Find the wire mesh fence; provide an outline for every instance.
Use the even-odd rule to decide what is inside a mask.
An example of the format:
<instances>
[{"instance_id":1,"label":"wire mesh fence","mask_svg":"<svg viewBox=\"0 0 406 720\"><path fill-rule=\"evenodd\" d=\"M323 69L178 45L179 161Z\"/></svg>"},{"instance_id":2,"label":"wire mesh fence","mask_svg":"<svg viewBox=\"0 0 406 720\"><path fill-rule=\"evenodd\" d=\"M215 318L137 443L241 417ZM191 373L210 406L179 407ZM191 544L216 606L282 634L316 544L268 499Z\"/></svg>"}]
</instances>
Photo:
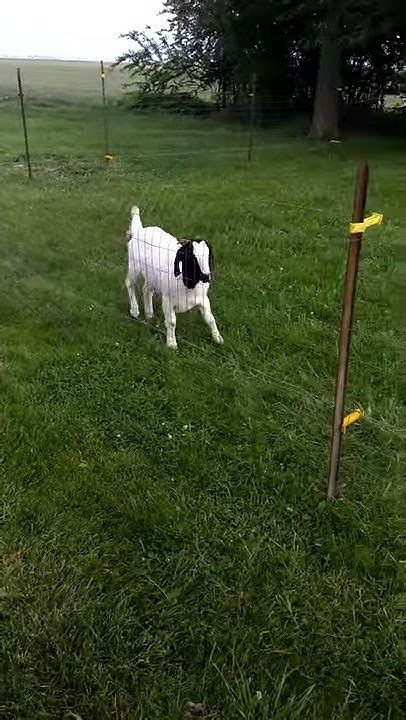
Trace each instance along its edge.
<instances>
[{"instance_id":1,"label":"wire mesh fence","mask_svg":"<svg viewBox=\"0 0 406 720\"><path fill-rule=\"evenodd\" d=\"M306 121L306 112L284 98L257 98L250 93L228 108L218 108L212 103L199 103L197 107L183 106L171 97L172 107L123 104L113 70L95 63L87 73L85 90L75 79L64 79L62 93L58 75L48 76L41 89L35 85L28 67L23 68L21 92L1 96L0 112L5 109L1 147L6 150L1 165L21 171L21 158L26 164L29 153L24 141L20 99L25 100L27 138L32 156L33 172L47 187L60 179L76 182L93 175L103 188L97 197L102 210L91 210L99 223L107 214L127 219L130 201L139 204L142 218L135 212L127 239L127 286L130 315L148 322L157 313L160 322L149 327L151 334L163 334L169 347L175 348L179 339L199 354L212 354L238 376L261 378L286 389L287 396L307 406L315 403L314 416L321 406L328 427L331 402L331 369L335 360L335 324L341 285L340 250L344 245L353 182L336 187L333 164L324 174L324 184L313 188L311 158L305 176L283 171L282 156L287 166L297 167L295 146L289 140L300 132ZM276 319L276 330L288 341L292 354L300 353L301 362L292 360L298 382L292 382L284 370L268 363L272 350L268 327ZM238 340L227 355L209 343L210 335L219 346L231 323L225 299L233 296L233 323L237 328ZM317 362L319 375L316 382L302 367L304 324L310 325L313 339L306 347L308 366ZM192 319L193 329L177 319L177 314L197 308L203 322ZM7 134L7 123L22 123L18 140ZM300 254L313 257L304 283ZM213 271L213 257L220 255L220 282ZM115 181L121 194L109 199L109 183ZM319 349L319 338L329 339L329 352ZM322 283L323 266L327 267L331 283ZM86 194L86 185L79 182L73 192ZM155 304L157 295L162 295L162 307ZM289 331L280 329L288 317ZM339 153L339 147L333 147L330 154ZM296 218L306 217L306 226ZM257 350L253 363L252 344ZM213 295L214 313L209 300Z\"/></svg>"},{"instance_id":2,"label":"wire mesh fence","mask_svg":"<svg viewBox=\"0 0 406 720\"><path fill-rule=\"evenodd\" d=\"M28 121L22 116L24 135L25 159L29 165L29 148L31 148L34 169L52 165L58 157L82 158L94 163L101 161L108 165L119 165L122 170L130 171L135 166L161 158L176 158L183 162L186 158L209 157L214 161L228 156L240 162L252 162L257 152L263 152L266 148L269 128L282 134L298 132L301 115L291 101L281 98L259 98L249 91L226 108L220 108L213 100L191 98L184 93L155 97L123 92L129 77L118 69L103 63L49 63L37 61L22 64L22 86L18 86L17 69L7 62L8 76L0 86L0 92L17 88L14 96L4 92L3 102L10 110L11 103L18 98L23 111L24 102ZM38 137L34 122L41 112L49 112L47 137ZM61 127L69 122L71 135L71 147L61 148ZM87 135L88 140L85 154L83 149ZM66 116L68 106L70 110L69 121ZM17 103L11 110L18 111ZM80 142L74 143L77 136Z\"/></svg>"},{"instance_id":3,"label":"wire mesh fence","mask_svg":"<svg viewBox=\"0 0 406 720\"><path fill-rule=\"evenodd\" d=\"M262 100L260 105L251 105L249 94L244 98L226 108L220 108L213 104L204 104L197 107L183 104L183 98L170 97L170 107L161 106L154 108L143 102L138 102L129 108L134 120L134 133L129 136L119 130L114 124L114 115L111 116L111 143L118 162L125 163L129 170L132 163L137 160L167 158L168 162L175 158L182 162L190 156L195 159L209 157L215 162L227 157L241 163L250 163L256 159L256 154L265 151L269 144L270 130L273 136L288 137L299 133L303 118L289 101L282 99Z\"/></svg>"}]
</instances>

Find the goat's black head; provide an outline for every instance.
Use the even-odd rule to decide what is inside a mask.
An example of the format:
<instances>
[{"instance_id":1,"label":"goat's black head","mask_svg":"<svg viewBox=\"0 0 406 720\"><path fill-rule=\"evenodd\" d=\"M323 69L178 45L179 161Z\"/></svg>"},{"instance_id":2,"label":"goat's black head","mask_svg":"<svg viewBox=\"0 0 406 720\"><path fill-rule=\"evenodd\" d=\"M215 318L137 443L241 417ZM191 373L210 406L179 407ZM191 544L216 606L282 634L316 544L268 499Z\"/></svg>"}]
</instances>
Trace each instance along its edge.
<instances>
[{"instance_id":1,"label":"goat's black head","mask_svg":"<svg viewBox=\"0 0 406 720\"><path fill-rule=\"evenodd\" d=\"M205 241L198 239L188 241L181 246L177 252L174 264L174 273L177 278L180 274L180 263L182 263L183 284L189 289L193 289L198 282L209 283L213 272L214 262L213 252L211 246Z\"/></svg>"}]
</instances>

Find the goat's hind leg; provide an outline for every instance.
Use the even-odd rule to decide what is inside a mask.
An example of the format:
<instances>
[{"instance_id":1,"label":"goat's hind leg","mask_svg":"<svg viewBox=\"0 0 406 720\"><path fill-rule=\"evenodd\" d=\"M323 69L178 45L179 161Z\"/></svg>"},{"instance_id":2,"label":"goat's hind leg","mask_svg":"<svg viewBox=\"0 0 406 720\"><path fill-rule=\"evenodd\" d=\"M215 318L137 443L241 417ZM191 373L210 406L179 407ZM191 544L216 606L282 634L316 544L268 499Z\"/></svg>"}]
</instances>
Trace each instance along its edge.
<instances>
[{"instance_id":1,"label":"goat's hind leg","mask_svg":"<svg viewBox=\"0 0 406 720\"><path fill-rule=\"evenodd\" d=\"M167 346L173 349L177 349L176 332L176 316L175 311L171 302L167 297L163 296L162 300L162 304L164 315L165 323L167 334Z\"/></svg>"},{"instance_id":2,"label":"goat's hind leg","mask_svg":"<svg viewBox=\"0 0 406 720\"><path fill-rule=\"evenodd\" d=\"M143 285L143 297L144 311L146 319L152 319L154 315L153 298L153 292L150 288L147 281L148 280L144 280Z\"/></svg>"},{"instance_id":3,"label":"goat's hind leg","mask_svg":"<svg viewBox=\"0 0 406 720\"><path fill-rule=\"evenodd\" d=\"M129 304L130 306L129 311L130 317L134 319L138 319L139 315L139 308L136 295L136 277L132 276L129 273L126 278L126 285L128 293L129 299Z\"/></svg>"}]
</instances>

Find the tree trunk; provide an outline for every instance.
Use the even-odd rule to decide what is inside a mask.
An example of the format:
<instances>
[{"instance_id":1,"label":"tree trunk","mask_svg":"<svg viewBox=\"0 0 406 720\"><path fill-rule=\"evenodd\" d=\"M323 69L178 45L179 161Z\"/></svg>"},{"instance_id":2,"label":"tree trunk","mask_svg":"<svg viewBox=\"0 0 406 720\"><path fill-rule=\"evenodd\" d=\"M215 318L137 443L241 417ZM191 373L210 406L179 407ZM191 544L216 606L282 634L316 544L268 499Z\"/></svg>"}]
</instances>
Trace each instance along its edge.
<instances>
[{"instance_id":1,"label":"tree trunk","mask_svg":"<svg viewBox=\"0 0 406 720\"><path fill-rule=\"evenodd\" d=\"M313 117L310 132L310 137L321 139L328 139L338 137L338 93L340 57L337 22L335 18L329 18L326 22L322 33L319 65L316 94L314 104Z\"/></svg>"},{"instance_id":2,"label":"tree trunk","mask_svg":"<svg viewBox=\"0 0 406 720\"><path fill-rule=\"evenodd\" d=\"M220 98L220 108L222 109L226 108L227 104L227 81L224 75L222 75L220 82L219 96Z\"/></svg>"}]
</instances>

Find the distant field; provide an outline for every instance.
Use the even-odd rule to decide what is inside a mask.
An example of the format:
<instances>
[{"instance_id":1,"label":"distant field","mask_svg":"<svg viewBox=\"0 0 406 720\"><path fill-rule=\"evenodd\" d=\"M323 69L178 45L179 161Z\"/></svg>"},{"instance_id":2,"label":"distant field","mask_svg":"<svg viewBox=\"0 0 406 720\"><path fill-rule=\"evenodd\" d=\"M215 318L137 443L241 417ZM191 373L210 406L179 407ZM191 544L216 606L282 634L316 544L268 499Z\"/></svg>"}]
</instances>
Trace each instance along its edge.
<instances>
[{"instance_id":1,"label":"distant field","mask_svg":"<svg viewBox=\"0 0 406 720\"><path fill-rule=\"evenodd\" d=\"M16 68L21 67L25 95L42 98L49 97L56 97L76 99L88 99L100 97L100 66L98 62L84 62L76 61L0 59L0 97L16 94ZM122 93L122 84L128 81L128 75L107 64L106 69L107 85L109 97L117 97Z\"/></svg>"},{"instance_id":2,"label":"distant field","mask_svg":"<svg viewBox=\"0 0 406 720\"><path fill-rule=\"evenodd\" d=\"M0 58L0 102L2 97L16 94L16 75L17 67L21 67L24 89L24 93L29 97L40 99L48 98L70 100L97 100L100 96L100 62L29 59L12 59ZM112 99L118 98L122 93L122 88L130 79L128 73L112 67L112 63L106 63L106 77L108 97ZM385 103L386 108L402 106L406 100L400 96L387 96ZM210 93L203 93L203 97L210 96Z\"/></svg>"}]
</instances>

